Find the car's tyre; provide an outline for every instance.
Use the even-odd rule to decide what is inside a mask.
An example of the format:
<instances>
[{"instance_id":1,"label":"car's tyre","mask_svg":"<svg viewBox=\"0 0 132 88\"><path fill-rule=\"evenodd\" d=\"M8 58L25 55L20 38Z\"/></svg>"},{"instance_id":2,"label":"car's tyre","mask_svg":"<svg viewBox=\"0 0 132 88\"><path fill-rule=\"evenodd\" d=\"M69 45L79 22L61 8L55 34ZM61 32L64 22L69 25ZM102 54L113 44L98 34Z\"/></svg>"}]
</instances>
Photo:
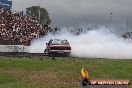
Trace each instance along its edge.
<instances>
[{"instance_id":1,"label":"car's tyre","mask_svg":"<svg viewBox=\"0 0 132 88\"><path fill-rule=\"evenodd\" d=\"M44 51L44 55L48 55L48 52L46 48Z\"/></svg>"},{"instance_id":2,"label":"car's tyre","mask_svg":"<svg viewBox=\"0 0 132 88\"><path fill-rule=\"evenodd\" d=\"M56 55L53 53L49 53L50 58L51 57L54 57Z\"/></svg>"}]
</instances>

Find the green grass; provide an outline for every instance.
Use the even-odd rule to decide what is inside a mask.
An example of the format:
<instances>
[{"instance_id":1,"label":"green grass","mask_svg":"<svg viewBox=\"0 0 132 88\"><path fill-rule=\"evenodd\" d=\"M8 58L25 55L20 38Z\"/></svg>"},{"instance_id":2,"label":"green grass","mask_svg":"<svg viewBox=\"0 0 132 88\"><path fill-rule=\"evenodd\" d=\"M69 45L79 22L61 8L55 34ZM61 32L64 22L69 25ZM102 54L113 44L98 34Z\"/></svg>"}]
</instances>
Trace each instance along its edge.
<instances>
[{"instance_id":1,"label":"green grass","mask_svg":"<svg viewBox=\"0 0 132 88\"><path fill-rule=\"evenodd\" d=\"M80 84L81 77L81 73L80 72L82 66L84 66L87 71L88 69L90 79L127 79L132 80L132 60L112 59L92 59L74 58L62 57L64 58L58 57L54 58L57 60L52 60L52 58L50 57L45 57L27 58L7 57L0 57L0 88L83 88ZM87 88L132 88L132 85L128 85L130 86L90 86ZM40 58L43 58L43 60L40 60Z\"/></svg>"}]
</instances>

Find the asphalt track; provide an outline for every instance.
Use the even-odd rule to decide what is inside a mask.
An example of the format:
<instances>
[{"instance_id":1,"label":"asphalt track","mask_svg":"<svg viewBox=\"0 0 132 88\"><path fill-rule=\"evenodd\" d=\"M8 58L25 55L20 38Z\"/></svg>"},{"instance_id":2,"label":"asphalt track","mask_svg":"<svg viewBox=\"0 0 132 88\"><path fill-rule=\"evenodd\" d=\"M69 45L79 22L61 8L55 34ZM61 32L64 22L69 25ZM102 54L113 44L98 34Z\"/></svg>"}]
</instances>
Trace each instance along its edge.
<instances>
[{"instance_id":1,"label":"asphalt track","mask_svg":"<svg viewBox=\"0 0 132 88\"><path fill-rule=\"evenodd\" d=\"M20 52L22 53L18 52L0 52L0 56L9 56L22 57L30 57L43 56L47 56L43 53L28 53Z\"/></svg>"}]
</instances>

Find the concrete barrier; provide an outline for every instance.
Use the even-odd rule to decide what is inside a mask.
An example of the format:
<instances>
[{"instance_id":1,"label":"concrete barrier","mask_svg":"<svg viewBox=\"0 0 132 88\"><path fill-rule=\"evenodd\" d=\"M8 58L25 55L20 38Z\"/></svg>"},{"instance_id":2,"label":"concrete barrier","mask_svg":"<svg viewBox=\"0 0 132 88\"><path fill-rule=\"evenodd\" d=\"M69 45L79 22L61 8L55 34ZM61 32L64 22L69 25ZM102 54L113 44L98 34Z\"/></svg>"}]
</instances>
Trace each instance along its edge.
<instances>
[{"instance_id":1,"label":"concrete barrier","mask_svg":"<svg viewBox=\"0 0 132 88\"><path fill-rule=\"evenodd\" d=\"M28 52L28 46L18 45L0 45L0 52Z\"/></svg>"}]
</instances>

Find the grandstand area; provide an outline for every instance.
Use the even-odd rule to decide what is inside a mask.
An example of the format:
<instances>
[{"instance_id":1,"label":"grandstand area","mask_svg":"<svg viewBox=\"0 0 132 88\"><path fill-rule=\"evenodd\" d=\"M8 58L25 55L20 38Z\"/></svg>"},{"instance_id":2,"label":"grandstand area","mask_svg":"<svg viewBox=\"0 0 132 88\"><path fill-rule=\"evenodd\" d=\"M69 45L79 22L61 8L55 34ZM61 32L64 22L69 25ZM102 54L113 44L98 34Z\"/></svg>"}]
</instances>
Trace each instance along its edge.
<instances>
[{"instance_id":1,"label":"grandstand area","mask_svg":"<svg viewBox=\"0 0 132 88\"><path fill-rule=\"evenodd\" d=\"M26 56L25 53L27 52L28 52L28 47L30 46L32 40L46 36L47 34L53 32L54 34L57 30L57 28L51 28L51 26L47 23L46 22L44 23L39 22L39 21L38 17L34 16L29 16L25 14L24 13L23 11L17 12L19 11L15 12L17 11L13 11L10 9L4 8L0 8L0 21L1 19L0 24L0 53L1 51L0 55L9 55L15 53L15 55L19 55L18 53L21 53L22 55ZM28 53L26 53L28 54L26 55L30 55ZM34 54L30 54L31 55L35 55ZM17 53L15 52L19 52Z\"/></svg>"},{"instance_id":2,"label":"grandstand area","mask_svg":"<svg viewBox=\"0 0 132 88\"><path fill-rule=\"evenodd\" d=\"M38 17L34 16L29 16L23 13L23 11L18 12L14 12L14 13L9 9L4 8L0 8L0 21L1 19L0 24L0 44L3 45L22 45L29 46L31 42L34 38L39 38L45 35L50 32L56 31L58 29L52 29L50 25L47 23L41 23L38 21Z\"/></svg>"}]
</instances>

